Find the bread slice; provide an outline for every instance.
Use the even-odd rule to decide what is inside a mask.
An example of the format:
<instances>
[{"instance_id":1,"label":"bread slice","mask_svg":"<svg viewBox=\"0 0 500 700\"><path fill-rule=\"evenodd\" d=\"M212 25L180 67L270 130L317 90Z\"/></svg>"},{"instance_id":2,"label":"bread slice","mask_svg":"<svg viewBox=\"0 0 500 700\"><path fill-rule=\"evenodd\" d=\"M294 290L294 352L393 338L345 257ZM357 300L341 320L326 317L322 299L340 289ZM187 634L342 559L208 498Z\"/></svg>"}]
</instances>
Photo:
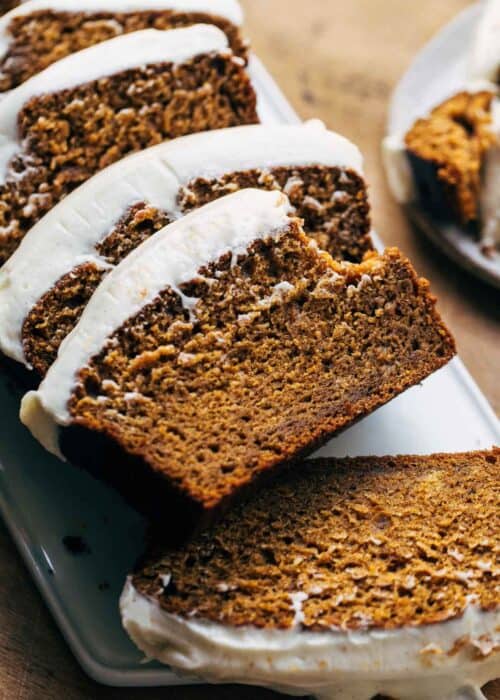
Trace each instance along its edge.
<instances>
[{"instance_id":1,"label":"bread slice","mask_svg":"<svg viewBox=\"0 0 500 700\"><path fill-rule=\"evenodd\" d=\"M381 255L372 252L361 264L336 262L305 235L298 219L290 216L288 199L278 191L243 190L206 205L161 230L134 250L100 284L37 391L29 393L23 401L22 419L47 448L85 467L117 486L132 502L155 518L173 518L172 495L178 495L180 519L209 520L231 499L266 474L307 453L446 363L455 353L453 340L438 316L426 281L419 280L409 262L394 248Z\"/></svg>"},{"instance_id":2,"label":"bread slice","mask_svg":"<svg viewBox=\"0 0 500 700\"><path fill-rule=\"evenodd\" d=\"M242 10L237 0L99 0L31 0L21 3L2 0L2 9L6 4L5 11L16 8L3 17L0 23L0 92L10 91L55 62L71 54L124 34L150 28L162 30L181 28L201 23L214 25L226 34L229 44L236 55L246 59L247 43L242 37L240 30L243 18Z\"/></svg>"},{"instance_id":3,"label":"bread slice","mask_svg":"<svg viewBox=\"0 0 500 700\"><path fill-rule=\"evenodd\" d=\"M383 140L383 152L388 180L394 196L400 203L418 207L448 231L448 236L457 227L471 238L479 240L481 251L489 257L494 256L500 244L500 211L498 201L498 186L500 167L499 112L500 104L494 85L489 89L462 91L450 97L416 120L406 134L394 133Z\"/></svg>"},{"instance_id":4,"label":"bread slice","mask_svg":"<svg viewBox=\"0 0 500 700\"><path fill-rule=\"evenodd\" d=\"M179 136L195 132L258 122L255 93L242 61L229 50L226 35L214 25L196 25L168 31L147 29L118 37L91 47L60 60L7 94L0 102L0 265L7 260L28 230L59 201L94 174L128 154Z\"/></svg>"},{"instance_id":5,"label":"bread slice","mask_svg":"<svg viewBox=\"0 0 500 700\"><path fill-rule=\"evenodd\" d=\"M480 215L481 179L486 154L495 144L498 138L493 129L491 109L494 93L487 91L474 93L462 92L452 97L433 109L429 115L416 121L405 137L405 143L421 203L442 218L451 215L459 222L465 225L478 220Z\"/></svg>"},{"instance_id":6,"label":"bread slice","mask_svg":"<svg viewBox=\"0 0 500 700\"><path fill-rule=\"evenodd\" d=\"M218 527L173 550L159 538L127 582L121 600L122 623L133 640L145 654L179 670L213 682L238 682L272 687L294 695L369 700L380 695L407 700L453 700L482 697L480 687L500 674L500 597L498 587L498 542L500 503L500 448L489 451L425 456L376 457L311 460L282 475L258 495L234 510Z\"/></svg>"}]
</instances>

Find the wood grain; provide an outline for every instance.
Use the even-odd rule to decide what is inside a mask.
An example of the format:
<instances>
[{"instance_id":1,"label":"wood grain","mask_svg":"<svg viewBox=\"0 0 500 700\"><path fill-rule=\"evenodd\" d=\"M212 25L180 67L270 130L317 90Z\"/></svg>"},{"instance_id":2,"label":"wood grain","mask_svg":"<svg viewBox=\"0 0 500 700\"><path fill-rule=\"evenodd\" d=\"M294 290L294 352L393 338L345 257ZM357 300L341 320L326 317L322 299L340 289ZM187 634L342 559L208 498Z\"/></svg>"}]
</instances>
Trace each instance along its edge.
<instances>
[{"instance_id":1,"label":"wood grain","mask_svg":"<svg viewBox=\"0 0 500 700\"><path fill-rule=\"evenodd\" d=\"M449 19L468 4L465 0L421 0L416 4L403 0L306 0L243 0L247 16L247 29L256 50L301 116L305 118L318 117L356 142L365 154L367 176L370 183L375 225L386 244L397 245L412 259L419 272L429 278L439 299L439 308L456 337L462 358L496 410L500 411L500 384L497 379L500 362L500 295L461 271L433 249L411 228L389 196L383 175L379 153L380 141L384 133L387 105L391 90L419 48ZM112 689L97 685L83 674L66 646L20 560L6 531L0 527L0 698L4 700L101 700L151 700L161 698L175 698L179 700L263 700L280 697L268 691L231 686L158 689ZM489 700L500 700L500 683L486 689Z\"/></svg>"}]
</instances>

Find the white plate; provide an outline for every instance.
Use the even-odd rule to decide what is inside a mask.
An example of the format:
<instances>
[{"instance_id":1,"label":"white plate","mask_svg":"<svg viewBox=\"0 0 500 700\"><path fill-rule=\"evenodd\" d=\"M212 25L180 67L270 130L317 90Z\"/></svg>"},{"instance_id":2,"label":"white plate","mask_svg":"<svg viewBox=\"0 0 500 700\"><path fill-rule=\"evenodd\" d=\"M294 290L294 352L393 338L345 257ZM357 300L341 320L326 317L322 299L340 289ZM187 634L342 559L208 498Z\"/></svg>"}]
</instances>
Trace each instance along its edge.
<instances>
[{"instance_id":1,"label":"white plate","mask_svg":"<svg viewBox=\"0 0 500 700\"><path fill-rule=\"evenodd\" d=\"M96 680L109 685L134 686L170 685L184 683L166 668L156 664L141 664L141 656L121 629L118 611L118 599L125 577L142 550L144 523L116 494L83 472L51 457L34 441L17 419L19 398L3 376L0 380L0 506L5 520L34 579L74 654L86 672ZM419 386L415 387L335 439L321 450L322 455L356 455L468 450L488 447L500 442L500 430L494 414L459 360L455 360ZM252 75L259 94L261 116L267 122L297 122L298 118L261 64L255 58L252 63ZM69 553L61 541L67 535L82 536L92 552L77 556ZM107 584L108 588L100 591L99 584Z\"/></svg>"},{"instance_id":2,"label":"white plate","mask_svg":"<svg viewBox=\"0 0 500 700\"><path fill-rule=\"evenodd\" d=\"M448 97L460 91L466 81L466 71L467 49L471 44L480 13L480 4L476 4L462 12L439 32L419 53L393 93L389 115L388 134L406 133L417 118L423 116L432 108ZM418 227L423 232L447 255L470 272L492 285L500 287L500 254L495 253L492 258L487 257L481 252L479 244L457 226L434 221L430 216L413 206L406 207L410 217Z\"/></svg>"}]
</instances>

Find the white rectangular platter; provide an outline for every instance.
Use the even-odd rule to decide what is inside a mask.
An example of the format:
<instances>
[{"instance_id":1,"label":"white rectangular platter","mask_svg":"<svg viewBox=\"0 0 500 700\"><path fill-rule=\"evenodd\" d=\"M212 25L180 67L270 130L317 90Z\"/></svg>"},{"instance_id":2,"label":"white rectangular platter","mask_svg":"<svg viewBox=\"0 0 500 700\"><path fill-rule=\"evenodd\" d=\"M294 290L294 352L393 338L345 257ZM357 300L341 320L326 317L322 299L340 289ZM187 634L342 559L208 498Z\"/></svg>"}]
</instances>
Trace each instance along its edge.
<instances>
[{"instance_id":1,"label":"white rectangular platter","mask_svg":"<svg viewBox=\"0 0 500 700\"><path fill-rule=\"evenodd\" d=\"M121 629L118 608L119 595L126 575L141 553L145 524L116 494L84 473L49 456L30 436L18 420L19 396L3 375L0 379L0 507L6 523L38 587L74 654L85 671L100 683L123 686L153 686L185 683L166 668L153 663L143 664L140 655ZM500 426L490 407L459 360L455 360L420 385L410 390L333 440L320 451L322 455L360 455L472 450L500 444ZM268 123L294 123L299 119L260 62L254 58L250 69L259 95L261 119ZM89 551L73 555L65 546L62 539L68 536L82 537Z\"/></svg>"}]
</instances>

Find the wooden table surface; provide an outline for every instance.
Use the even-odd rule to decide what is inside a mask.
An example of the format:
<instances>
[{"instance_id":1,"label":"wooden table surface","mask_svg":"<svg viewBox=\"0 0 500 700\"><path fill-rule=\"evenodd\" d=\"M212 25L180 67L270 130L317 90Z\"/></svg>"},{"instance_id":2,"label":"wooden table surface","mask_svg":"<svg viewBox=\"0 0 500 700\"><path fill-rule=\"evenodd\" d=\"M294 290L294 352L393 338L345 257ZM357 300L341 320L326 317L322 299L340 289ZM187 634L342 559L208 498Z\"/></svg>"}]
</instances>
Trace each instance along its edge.
<instances>
[{"instance_id":1,"label":"wooden table surface","mask_svg":"<svg viewBox=\"0 0 500 700\"><path fill-rule=\"evenodd\" d=\"M374 223L387 245L397 245L411 258L419 272L431 280L442 313L456 337L461 357L496 410L500 412L500 383L498 379L500 363L500 294L461 271L431 247L411 228L389 196L382 169L379 151L385 125L387 105L391 90L419 48L446 22L469 3L465 0L421 0L417 3L397 0L243 0L247 18L246 26L254 47L302 118L320 117L329 126L356 142L364 153L367 177L370 184ZM111 689L97 685L85 676L67 648L26 571L5 529L0 525L0 699L5 700L70 700L77 699L150 700L164 698L183 700L261 700L280 697L270 692L238 687L206 687L151 689ZM490 700L500 700L500 686L491 684L486 692Z\"/></svg>"}]
</instances>

